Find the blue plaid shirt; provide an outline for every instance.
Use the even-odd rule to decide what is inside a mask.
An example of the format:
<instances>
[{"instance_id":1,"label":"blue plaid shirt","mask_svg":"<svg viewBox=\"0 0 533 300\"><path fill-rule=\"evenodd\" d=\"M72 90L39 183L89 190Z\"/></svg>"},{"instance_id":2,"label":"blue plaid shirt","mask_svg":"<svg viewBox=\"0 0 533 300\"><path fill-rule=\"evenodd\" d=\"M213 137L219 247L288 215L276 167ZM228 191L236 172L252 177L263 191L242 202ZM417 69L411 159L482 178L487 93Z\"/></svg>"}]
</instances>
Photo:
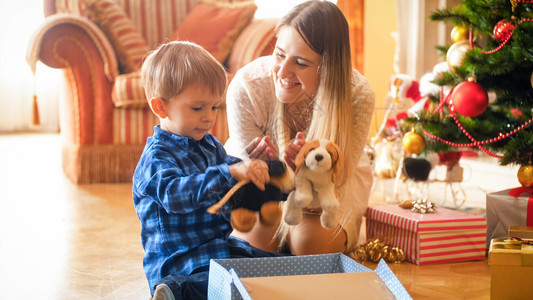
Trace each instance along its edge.
<instances>
[{"instance_id":1,"label":"blue plaid shirt","mask_svg":"<svg viewBox=\"0 0 533 300\"><path fill-rule=\"evenodd\" d=\"M229 214L208 214L206 209L218 201L237 181L230 174L228 165L238 162L238 158L227 155L223 147L217 139L208 133L200 142L188 137L178 136L163 130L157 125L153 136L148 139L133 177L133 196L135 209L142 225L141 238L145 253L143 262L146 275L152 292L155 284L163 277L171 273L184 275L188 275L197 268L209 265L209 259L229 258L227 239L232 230Z\"/></svg>"}]
</instances>

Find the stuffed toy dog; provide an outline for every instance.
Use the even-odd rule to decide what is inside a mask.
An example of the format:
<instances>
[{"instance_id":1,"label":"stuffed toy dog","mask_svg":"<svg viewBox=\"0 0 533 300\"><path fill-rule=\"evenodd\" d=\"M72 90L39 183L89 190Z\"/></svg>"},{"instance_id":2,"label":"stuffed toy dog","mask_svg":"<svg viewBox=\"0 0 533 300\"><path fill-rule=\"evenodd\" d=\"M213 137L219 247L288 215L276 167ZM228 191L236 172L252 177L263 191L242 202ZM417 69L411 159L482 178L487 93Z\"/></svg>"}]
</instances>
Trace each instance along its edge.
<instances>
[{"instance_id":1,"label":"stuffed toy dog","mask_svg":"<svg viewBox=\"0 0 533 300\"><path fill-rule=\"evenodd\" d=\"M260 222L267 225L275 225L279 223L282 213L279 202L284 200L283 193L287 194L294 189L294 173L285 163L279 160L266 161L269 168L270 182L265 185L265 191L261 191L252 183L247 180L240 181L216 204L209 208L207 212L216 213L226 202L231 212L231 222L234 229L243 232L251 231L257 220L255 212L259 212Z\"/></svg>"},{"instance_id":2,"label":"stuffed toy dog","mask_svg":"<svg viewBox=\"0 0 533 300\"><path fill-rule=\"evenodd\" d=\"M295 190L290 193L287 200L284 218L285 222L290 225L298 224L302 218L302 208L314 208L320 206L322 210L321 219L321 224L324 228L331 229L335 228L338 224L338 219L337 212L339 205L339 201L335 193L335 180L342 168L342 157L339 147L335 144L328 140L321 139L307 142L302 148L298 154L295 160L296 169L295 174Z\"/></svg>"}]
</instances>

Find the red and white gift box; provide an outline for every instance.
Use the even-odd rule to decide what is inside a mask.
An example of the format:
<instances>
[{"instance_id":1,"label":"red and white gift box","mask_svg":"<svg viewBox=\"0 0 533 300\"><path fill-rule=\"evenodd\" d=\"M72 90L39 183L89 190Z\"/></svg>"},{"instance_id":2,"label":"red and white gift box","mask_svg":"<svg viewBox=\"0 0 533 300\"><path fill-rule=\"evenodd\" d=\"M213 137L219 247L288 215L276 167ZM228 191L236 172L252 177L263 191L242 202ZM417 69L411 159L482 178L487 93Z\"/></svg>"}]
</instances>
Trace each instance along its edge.
<instances>
[{"instance_id":1,"label":"red and white gift box","mask_svg":"<svg viewBox=\"0 0 533 300\"><path fill-rule=\"evenodd\" d=\"M437 207L436 212L423 214L402 208L397 205L384 205L380 206L367 207L366 215L367 238L381 238L392 246L398 247L404 251L407 260L418 265L454 262L485 259L486 249L486 240L487 220L483 217L460 211Z\"/></svg>"},{"instance_id":2,"label":"red and white gift box","mask_svg":"<svg viewBox=\"0 0 533 300\"><path fill-rule=\"evenodd\" d=\"M489 246L492 239L499 238L507 238L508 234L508 230L510 226L533 226L533 188L517 188L504 190L487 194L486 199L486 213L488 225L487 230L487 236L486 245Z\"/></svg>"}]
</instances>

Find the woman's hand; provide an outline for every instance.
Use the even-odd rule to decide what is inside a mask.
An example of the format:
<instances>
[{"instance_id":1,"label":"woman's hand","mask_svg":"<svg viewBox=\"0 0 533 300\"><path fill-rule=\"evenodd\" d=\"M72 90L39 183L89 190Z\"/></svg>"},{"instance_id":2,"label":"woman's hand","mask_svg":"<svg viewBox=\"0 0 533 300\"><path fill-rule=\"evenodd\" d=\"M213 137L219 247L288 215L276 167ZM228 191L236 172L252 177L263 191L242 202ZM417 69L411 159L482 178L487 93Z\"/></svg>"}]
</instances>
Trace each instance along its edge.
<instances>
[{"instance_id":1,"label":"woman's hand","mask_svg":"<svg viewBox=\"0 0 533 300\"><path fill-rule=\"evenodd\" d=\"M265 191L265 184L270 181L269 171L268 166L264 160L254 159L248 163L242 162L234 164L229 166L230 173L233 177L239 181L243 180L248 179L256 185L261 191Z\"/></svg>"},{"instance_id":2,"label":"woman's hand","mask_svg":"<svg viewBox=\"0 0 533 300\"><path fill-rule=\"evenodd\" d=\"M246 151L251 159L257 159L268 160L279 159L274 146L270 137L265 135L262 139L258 137L253 140L246 148Z\"/></svg>"},{"instance_id":3,"label":"woman's hand","mask_svg":"<svg viewBox=\"0 0 533 300\"><path fill-rule=\"evenodd\" d=\"M284 157L285 160L288 165L294 170L296 169L295 162L294 164L295 159L301 148L305 145L306 141L304 136L302 132L298 132L296 135L295 140L291 143L288 146L285 152Z\"/></svg>"}]
</instances>

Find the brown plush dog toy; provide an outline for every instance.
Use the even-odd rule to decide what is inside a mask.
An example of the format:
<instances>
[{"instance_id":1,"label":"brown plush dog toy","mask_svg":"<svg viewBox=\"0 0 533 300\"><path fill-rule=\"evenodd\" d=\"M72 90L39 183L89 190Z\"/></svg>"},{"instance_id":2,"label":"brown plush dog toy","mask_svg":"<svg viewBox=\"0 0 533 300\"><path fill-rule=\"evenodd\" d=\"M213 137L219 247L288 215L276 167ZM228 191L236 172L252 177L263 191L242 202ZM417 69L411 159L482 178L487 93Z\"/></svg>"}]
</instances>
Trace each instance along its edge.
<instances>
[{"instance_id":1,"label":"brown plush dog toy","mask_svg":"<svg viewBox=\"0 0 533 300\"><path fill-rule=\"evenodd\" d=\"M208 208L208 212L214 214L218 212L227 202L231 213L231 222L233 227L237 230L243 232L251 231L257 220L255 212L259 212L260 222L267 225L275 225L279 223L282 213L279 202L284 200L283 193L288 194L294 187L294 174L290 168L283 162L279 160L266 161L269 168L270 182L265 185L265 191L259 190L255 185L247 180L243 180L239 182L216 204Z\"/></svg>"},{"instance_id":2,"label":"brown plush dog toy","mask_svg":"<svg viewBox=\"0 0 533 300\"><path fill-rule=\"evenodd\" d=\"M338 224L338 217L337 212L339 205L339 201L335 193L335 183L343 164L343 160L339 147L329 140L321 139L307 142L298 153L295 160L296 169L295 174L295 190L289 194L286 204L286 210L284 218L285 222L290 225L294 225L299 224L302 218L302 209L306 207L313 208L318 207L322 207L321 224L324 228L331 229L335 228Z\"/></svg>"}]
</instances>

